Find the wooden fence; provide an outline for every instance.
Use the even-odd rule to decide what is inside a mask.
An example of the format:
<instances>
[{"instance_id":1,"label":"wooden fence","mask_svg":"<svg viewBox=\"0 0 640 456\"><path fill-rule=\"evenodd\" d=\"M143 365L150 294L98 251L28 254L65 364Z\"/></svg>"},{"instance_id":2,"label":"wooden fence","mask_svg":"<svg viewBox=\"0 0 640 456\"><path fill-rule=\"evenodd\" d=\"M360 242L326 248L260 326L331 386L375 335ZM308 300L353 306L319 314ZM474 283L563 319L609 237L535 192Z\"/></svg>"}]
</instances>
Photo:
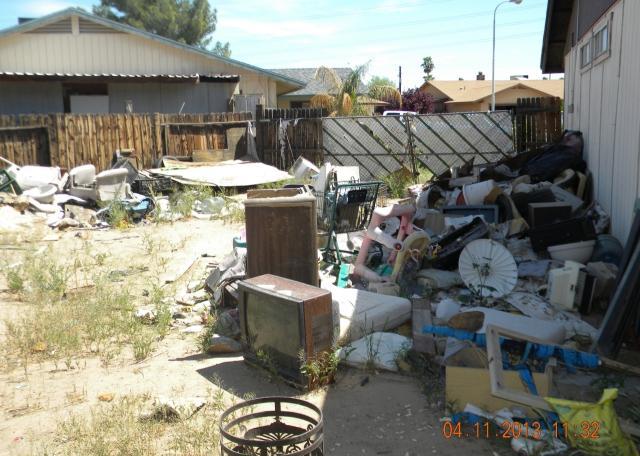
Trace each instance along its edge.
<instances>
[{"instance_id":1,"label":"wooden fence","mask_svg":"<svg viewBox=\"0 0 640 456\"><path fill-rule=\"evenodd\" d=\"M108 169L114 152L119 149L134 149L140 166L146 168L153 166L154 161L164 155L176 155L189 156L196 150L227 148L226 129L243 125L253 117L251 113L155 114L108 114L86 115L64 114L0 116L0 156L18 164L38 164L46 166L60 166L67 169L87 163L94 164L98 170Z\"/></svg>"},{"instance_id":2,"label":"wooden fence","mask_svg":"<svg viewBox=\"0 0 640 456\"><path fill-rule=\"evenodd\" d=\"M300 109L265 109L259 104L256 110L256 143L259 157L262 162L285 170L289 169L298 157L302 156L320 166L324 159L322 147L322 117L327 114L324 110L304 108Z\"/></svg>"},{"instance_id":3,"label":"wooden fence","mask_svg":"<svg viewBox=\"0 0 640 456\"><path fill-rule=\"evenodd\" d=\"M558 98L521 98L517 100L517 105L514 112L514 123L515 135L514 140L516 151L521 152L537 148L545 144L551 143L559 139L562 133L562 101Z\"/></svg>"}]
</instances>

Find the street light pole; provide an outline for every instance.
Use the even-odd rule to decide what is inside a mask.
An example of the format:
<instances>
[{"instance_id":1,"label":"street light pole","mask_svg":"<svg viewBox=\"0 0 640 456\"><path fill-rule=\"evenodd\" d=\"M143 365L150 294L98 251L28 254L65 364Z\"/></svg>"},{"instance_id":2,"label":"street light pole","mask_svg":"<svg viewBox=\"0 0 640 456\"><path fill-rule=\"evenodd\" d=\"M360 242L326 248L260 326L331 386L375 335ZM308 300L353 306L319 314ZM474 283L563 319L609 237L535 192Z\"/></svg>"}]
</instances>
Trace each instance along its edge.
<instances>
[{"instance_id":1,"label":"street light pole","mask_svg":"<svg viewBox=\"0 0 640 456\"><path fill-rule=\"evenodd\" d=\"M492 88L491 107L491 111L495 111L495 53L496 41L495 37L496 33L496 14L498 9L502 4L509 3L519 4L522 3L522 0L506 0L499 3L494 10L493 19L493 35L492 62Z\"/></svg>"}]
</instances>

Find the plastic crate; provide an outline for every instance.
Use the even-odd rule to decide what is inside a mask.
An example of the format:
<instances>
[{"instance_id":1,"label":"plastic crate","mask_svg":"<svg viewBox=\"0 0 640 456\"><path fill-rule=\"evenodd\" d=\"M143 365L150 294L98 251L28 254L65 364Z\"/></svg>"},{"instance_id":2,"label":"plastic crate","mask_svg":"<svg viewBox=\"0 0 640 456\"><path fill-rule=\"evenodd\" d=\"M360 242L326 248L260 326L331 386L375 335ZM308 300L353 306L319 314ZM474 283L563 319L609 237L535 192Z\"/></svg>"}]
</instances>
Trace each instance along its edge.
<instances>
[{"instance_id":1,"label":"plastic crate","mask_svg":"<svg viewBox=\"0 0 640 456\"><path fill-rule=\"evenodd\" d=\"M164 177L152 178L137 178L132 184L132 190L136 193L148 196L169 192L173 190L173 182L170 177L162 176Z\"/></svg>"}]
</instances>

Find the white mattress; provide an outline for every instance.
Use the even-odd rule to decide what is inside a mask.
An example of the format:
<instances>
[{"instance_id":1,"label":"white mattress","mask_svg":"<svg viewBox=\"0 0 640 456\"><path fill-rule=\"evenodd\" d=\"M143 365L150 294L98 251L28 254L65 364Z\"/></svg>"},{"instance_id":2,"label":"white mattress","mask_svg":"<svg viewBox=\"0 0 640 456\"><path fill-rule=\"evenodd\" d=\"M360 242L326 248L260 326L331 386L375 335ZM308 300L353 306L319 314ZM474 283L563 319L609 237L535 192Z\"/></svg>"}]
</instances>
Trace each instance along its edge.
<instances>
[{"instance_id":1,"label":"white mattress","mask_svg":"<svg viewBox=\"0 0 640 456\"><path fill-rule=\"evenodd\" d=\"M383 331L395 328L411 319L411 301L405 298L385 295L351 288L338 288L331 284L323 283L322 288L331 291L334 310L334 319L339 313L339 340L344 341L352 341L377 331ZM338 328L334 331L338 334Z\"/></svg>"}]
</instances>

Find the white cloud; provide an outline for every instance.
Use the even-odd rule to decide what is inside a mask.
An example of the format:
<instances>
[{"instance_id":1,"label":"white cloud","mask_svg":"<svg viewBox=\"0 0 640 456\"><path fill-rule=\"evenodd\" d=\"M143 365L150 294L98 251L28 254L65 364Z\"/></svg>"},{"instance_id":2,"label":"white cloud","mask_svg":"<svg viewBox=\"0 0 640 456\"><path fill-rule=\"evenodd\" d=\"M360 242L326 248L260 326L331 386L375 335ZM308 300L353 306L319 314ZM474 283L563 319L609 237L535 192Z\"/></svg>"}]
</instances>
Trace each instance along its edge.
<instances>
[{"instance_id":1,"label":"white cloud","mask_svg":"<svg viewBox=\"0 0 640 456\"><path fill-rule=\"evenodd\" d=\"M78 2L59 0L29 0L22 3L22 7L25 15L33 16L36 17L46 15L75 5Z\"/></svg>"}]
</instances>

